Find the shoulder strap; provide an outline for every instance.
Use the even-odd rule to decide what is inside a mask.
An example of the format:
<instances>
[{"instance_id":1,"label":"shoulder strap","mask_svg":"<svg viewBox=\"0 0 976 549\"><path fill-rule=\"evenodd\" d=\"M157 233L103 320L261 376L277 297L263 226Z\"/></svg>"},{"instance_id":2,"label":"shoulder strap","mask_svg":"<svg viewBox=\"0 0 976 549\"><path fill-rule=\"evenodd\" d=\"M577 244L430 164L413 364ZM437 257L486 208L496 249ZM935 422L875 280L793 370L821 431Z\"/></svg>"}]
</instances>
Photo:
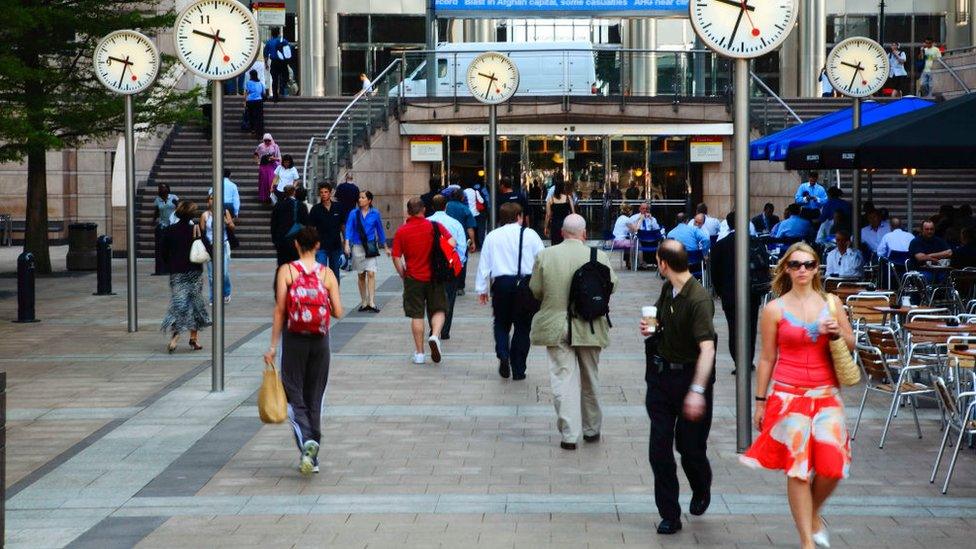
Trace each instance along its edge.
<instances>
[{"instance_id":1,"label":"shoulder strap","mask_svg":"<svg viewBox=\"0 0 976 549\"><path fill-rule=\"evenodd\" d=\"M590 250L590 262L593 263L597 263L597 250L595 247L591 247Z\"/></svg>"},{"instance_id":2,"label":"shoulder strap","mask_svg":"<svg viewBox=\"0 0 976 549\"><path fill-rule=\"evenodd\" d=\"M523 253L523 247L524 233L527 227L521 226L518 247L517 272L516 278L521 278L521 265Z\"/></svg>"}]
</instances>

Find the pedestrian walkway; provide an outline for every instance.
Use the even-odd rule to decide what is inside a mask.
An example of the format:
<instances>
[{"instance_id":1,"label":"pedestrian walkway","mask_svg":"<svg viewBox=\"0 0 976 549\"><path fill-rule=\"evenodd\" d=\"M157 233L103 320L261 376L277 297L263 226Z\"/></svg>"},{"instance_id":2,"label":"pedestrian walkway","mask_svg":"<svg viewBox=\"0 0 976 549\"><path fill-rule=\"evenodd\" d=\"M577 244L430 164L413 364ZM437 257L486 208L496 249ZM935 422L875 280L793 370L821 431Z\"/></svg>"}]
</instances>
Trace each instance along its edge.
<instances>
[{"instance_id":1,"label":"pedestrian walkway","mask_svg":"<svg viewBox=\"0 0 976 549\"><path fill-rule=\"evenodd\" d=\"M201 333L205 351L191 352L184 341L175 355L165 354L166 336L157 330L168 300L167 277L140 276L140 333L125 332L124 263L115 262L115 297L94 297L95 275L62 275L38 280L37 325L9 324L16 315L15 277L0 274L0 369L8 371L6 547L438 547L797 546L781 474L756 472L738 465L735 452L734 387L722 313L715 315L720 338L716 409L709 449L715 476L711 509L704 517L683 516L684 531L669 538L658 537L647 453L648 422L644 409L644 349L637 330L640 306L654 302L661 283L654 273L621 273L620 290L613 296L611 346L602 354L600 395L605 417L602 441L571 452L559 449L544 351L532 348L525 382L500 379L490 334L490 307L478 305L473 293L459 298L452 334L441 365L412 366L409 327L400 307L400 283L387 259L378 274L380 315L354 312L334 325L332 367L326 398L320 474L306 480L297 473L298 455L288 426L259 423L255 397L270 329L272 265L265 260L234 260L234 298L227 308L227 391L210 394L210 331ZM826 512L834 546L969 546L976 521L976 455L963 450L948 497L927 481L940 435L936 410L923 411L923 440L916 439L910 417L900 416L884 450L877 450L885 403L871 402L856 443L851 479L841 485ZM353 278L347 276L341 292L348 310L359 302ZM844 398L852 408L861 394L851 389Z\"/></svg>"}]
</instances>

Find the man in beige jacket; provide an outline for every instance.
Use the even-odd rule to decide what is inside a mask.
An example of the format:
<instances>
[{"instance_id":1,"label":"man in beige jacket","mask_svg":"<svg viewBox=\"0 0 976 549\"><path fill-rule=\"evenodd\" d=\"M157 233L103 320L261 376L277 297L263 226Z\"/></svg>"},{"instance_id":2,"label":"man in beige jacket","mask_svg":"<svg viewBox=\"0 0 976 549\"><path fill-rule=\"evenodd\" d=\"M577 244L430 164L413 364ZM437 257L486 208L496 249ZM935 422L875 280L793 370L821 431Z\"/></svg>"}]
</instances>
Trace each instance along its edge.
<instances>
[{"instance_id":1,"label":"man in beige jacket","mask_svg":"<svg viewBox=\"0 0 976 549\"><path fill-rule=\"evenodd\" d=\"M547 346L551 387L558 420L557 425L562 437L560 447L569 450L576 449L580 436L587 442L599 441L602 417L598 400L598 363L601 350L609 344L609 320L603 316L591 322L578 318L569 318L568 311L573 274L590 259L591 248L586 245L586 223L584 218L576 213L565 218L562 228L563 243L540 251L536 258L530 282L530 289L541 302L540 310L533 319L530 338L533 345ZM609 257L602 251L598 251L596 260L610 268ZM610 267L611 282L616 286L617 276Z\"/></svg>"}]
</instances>

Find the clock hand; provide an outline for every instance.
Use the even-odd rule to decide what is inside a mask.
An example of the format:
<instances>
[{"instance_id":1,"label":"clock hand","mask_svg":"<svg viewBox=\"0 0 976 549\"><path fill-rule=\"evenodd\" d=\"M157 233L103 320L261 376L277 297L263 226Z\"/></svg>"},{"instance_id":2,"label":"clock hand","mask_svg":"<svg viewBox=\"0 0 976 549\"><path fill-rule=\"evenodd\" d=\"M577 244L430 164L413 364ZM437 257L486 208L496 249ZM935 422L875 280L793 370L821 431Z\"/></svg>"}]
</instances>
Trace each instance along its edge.
<instances>
[{"instance_id":1,"label":"clock hand","mask_svg":"<svg viewBox=\"0 0 976 549\"><path fill-rule=\"evenodd\" d=\"M225 38L219 37L219 31L215 34L209 34L195 29L191 31L194 34L200 35L206 37L210 39L217 40L221 42L226 42Z\"/></svg>"},{"instance_id":2,"label":"clock hand","mask_svg":"<svg viewBox=\"0 0 976 549\"><path fill-rule=\"evenodd\" d=\"M114 61L128 65L132 65L133 63L127 60L128 59L124 60L116 57L110 56L108 56L108 59Z\"/></svg>"},{"instance_id":3,"label":"clock hand","mask_svg":"<svg viewBox=\"0 0 976 549\"><path fill-rule=\"evenodd\" d=\"M857 70L862 70L862 68L860 64L856 65L842 61L841 60L840 64L853 68Z\"/></svg>"},{"instance_id":4,"label":"clock hand","mask_svg":"<svg viewBox=\"0 0 976 549\"><path fill-rule=\"evenodd\" d=\"M219 42L225 40L219 36L220 31L218 29L215 34L215 42L219 48L223 56L223 60L225 63L230 61L230 58L223 49L222 45Z\"/></svg>"},{"instance_id":5,"label":"clock hand","mask_svg":"<svg viewBox=\"0 0 976 549\"><path fill-rule=\"evenodd\" d=\"M853 86L856 79L861 69L857 68L854 72L850 83L848 89L853 89Z\"/></svg>"},{"instance_id":6,"label":"clock hand","mask_svg":"<svg viewBox=\"0 0 976 549\"><path fill-rule=\"evenodd\" d=\"M730 48L734 39L744 14L746 10L745 10L740 3L740 12L736 20L736 22L729 38L729 46Z\"/></svg>"},{"instance_id":7,"label":"clock hand","mask_svg":"<svg viewBox=\"0 0 976 549\"><path fill-rule=\"evenodd\" d=\"M742 9L742 4L746 4L746 2L737 1L733 0L715 0L716 2L726 4L735 7ZM755 11L755 7L753 6L746 5L745 9L751 11Z\"/></svg>"},{"instance_id":8,"label":"clock hand","mask_svg":"<svg viewBox=\"0 0 976 549\"><path fill-rule=\"evenodd\" d=\"M128 69L130 64L128 55L123 63L123 67L121 72L119 81L117 87L121 88L124 78L125 74Z\"/></svg>"},{"instance_id":9,"label":"clock hand","mask_svg":"<svg viewBox=\"0 0 976 549\"><path fill-rule=\"evenodd\" d=\"M487 78L492 81L493 81L497 79L493 76L495 75L489 75L482 73L479 72L478 75Z\"/></svg>"},{"instance_id":10,"label":"clock hand","mask_svg":"<svg viewBox=\"0 0 976 549\"><path fill-rule=\"evenodd\" d=\"M746 0L743 0L741 3L742 9L746 16L750 25L752 28L751 32L753 36L758 36L760 33L759 29L755 25L748 11L749 7Z\"/></svg>"},{"instance_id":11,"label":"clock hand","mask_svg":"<svg viewBox=\"0 0 976 549\"><path fill-rule=\"evenodd\" d=\"M218 39L214 39L206 65L205 72L209 72L213 57L218 43Z\"/></svg>"},{"instance_id":12,"label":"clock hand","mask_svg":"<svg viewBox=\"0 0 976 549\"><path fill-rule=\"evenodd\" d=\"M491 82L492 82L497 79L496 78L493 72L490 77L488 77L490 81L489 85L486 89L485 96L486 101L488 98L488 96L491 90Z\"/></svg>"}]
</instances>

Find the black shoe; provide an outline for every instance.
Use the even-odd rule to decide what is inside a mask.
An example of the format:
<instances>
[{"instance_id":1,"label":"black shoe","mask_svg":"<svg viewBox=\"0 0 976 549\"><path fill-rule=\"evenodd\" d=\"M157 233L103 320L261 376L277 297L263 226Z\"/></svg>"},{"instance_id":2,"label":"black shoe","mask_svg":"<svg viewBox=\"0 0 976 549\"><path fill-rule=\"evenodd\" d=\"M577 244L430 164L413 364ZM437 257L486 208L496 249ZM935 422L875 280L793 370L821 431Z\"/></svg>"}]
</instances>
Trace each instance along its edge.
<instances>
[{"instance_id":1,"label":"black shoe","mask_svg":"<svg viewBox=\"0 0 976 549\"><path fill-rule=\"evenodd\" d=\"M599 442L600 438L600 433L597 433L593 435L586 435L584 434L583 438L585 442L591 443L595 442Z\"/></svg>"},{"instance_id":2,"label":"black shoe","mask_svg":"<svg viewBox=\"0 0 976 549\"><path fill-rule=\"evenodd\" d=\"M657 533L663 535L671 535L676 533L683 528L680 520L678 519L672 520L664 519L657 525Z\"/></svg>"},{"instance_id":3,"label":"black shoe","mask_svg":"<svg viewBox=\"0 0 976 549\"><path fill-rule=\"evenodd\" d=\"M704 514L710 505L710 490L701 496L693 495L689 507L689 513L696 516L700 516Z\"/></svg>"},{"instance_id":4,"label":"black shoe","mask_svg":"<svg viewBox=\"0 0 976 549\"><path fill-rule=\"evenodd\" d=\"M440 338L443 341L449 340L451 339L449 334L442 334Z\"/></svg>"},{"instance_id":5,"label":"black shoe","mask_svg":"<svg viewBox=\"0 0 976 549\"><path fill-rule=\"evenodd\" d=\"M507 379L510 375L510 367L508 359L499 359L499 367L498 371L500 376Z\"/></svg>"},{"instance_id":6,"label":"black shoe","mask_svg":"<svg viewBox=\"0 0 976 549\"><path fill-rule=\"evenodd\" d=\"M513 374L512 379L514 381L519 381L527 379L525 374Z\"/></svg>"},{"instance_id":7,"label":"black shoe","mask_svg":"<svg viewBox=\"0 0 976 549\"><path fill-rule=\"evenodd\" d=\"M577 448L577 444L575 443L564 442L560 442L560 447L565 450L576 450Z\"/></svg>"}]
</instances>

